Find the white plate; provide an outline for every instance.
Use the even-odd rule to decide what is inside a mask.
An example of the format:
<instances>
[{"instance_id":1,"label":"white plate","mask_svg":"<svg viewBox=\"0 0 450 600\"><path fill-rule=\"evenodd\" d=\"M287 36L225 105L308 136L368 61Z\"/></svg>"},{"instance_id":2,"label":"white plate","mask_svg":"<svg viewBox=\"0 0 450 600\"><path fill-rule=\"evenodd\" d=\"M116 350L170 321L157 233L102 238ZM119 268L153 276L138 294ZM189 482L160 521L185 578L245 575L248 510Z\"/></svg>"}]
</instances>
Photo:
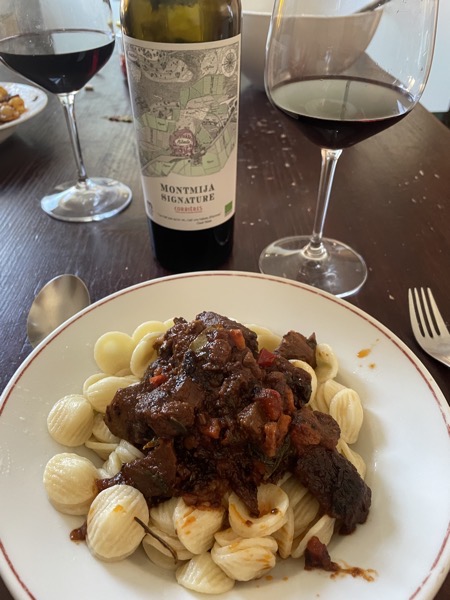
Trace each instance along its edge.
<instances>
[{"instance_id":1,"label":"white plate","mask_svg":"<svg viewBox=\"0 0 450 600\"><path fill-rule=\"evenodd\" d=\"M46 427L46 417L55 400L68 393L78 392L85 378L96 371L91 352L98 335L113 329L131 333L141 321L181 316L190 319L203 310L213 310L244 322L262 324L282 334L292 327L308 335L315 330L318 340L331 344L340 358L340 379L358 390L365 404L365 419L358 447L368 466L367 480L374 494L369 520L352 535L335 537L330 545L331 559L378 572L374 582L342 575L335 580L323 571L304 572L300 561L283 561L267 578L239 585L223 596L224 600L258 600L281 597L285 600L379 600L432 599L446 576L450 560L449 522L450 512L450 411L444 397L424 367L398 338L374 319L348 303L311 288L285 280L249 273L216 272L191 274L150 281L122 291L96 303L59 328L28 357L5 390L0 407L0 555L1 573L16 598L47 600L101 598L110 600L206 598L177 586L172 573L158 572L141 553L119 563L103 563L92 558L84 543L71 543L68 536L71 528L81 524L81 518L62 516L49 505L42 484L42 473L48 458L63 449L50 439ZM370 349L366 357L357 357L362 349Z\"/></svg>"},{"instance_id":2,"label":"white plate","mask_svg":"<svg viewBox=\"0 0 450 600\"><path fill-rule=\"evenodd\" d=\"M24 101L27 109L19 118L9 122L0 124L0 143L6 140L14 131L16 127L36 115L44 109L48 100L46 93L40 89L26 84L0 82L0 86L4 87L11 95L19 94Z\"/></svg>"}]
</instances>

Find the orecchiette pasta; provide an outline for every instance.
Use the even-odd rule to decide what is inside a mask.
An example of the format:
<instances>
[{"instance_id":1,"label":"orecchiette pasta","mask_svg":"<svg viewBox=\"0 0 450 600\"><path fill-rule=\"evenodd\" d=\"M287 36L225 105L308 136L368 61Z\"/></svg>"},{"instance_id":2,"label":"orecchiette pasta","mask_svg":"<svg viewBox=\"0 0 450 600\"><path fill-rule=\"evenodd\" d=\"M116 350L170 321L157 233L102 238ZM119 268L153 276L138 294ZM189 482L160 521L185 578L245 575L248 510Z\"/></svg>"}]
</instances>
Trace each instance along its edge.
<instances>
[{"instance_id":1,"label":"orecchiette pasta","mask_svg":"<svg viewBox=\"0 0 450 600\"><path fill-rule=\"evenodd\" d=\"M157 351L153 346L163 332L159 332L148 333L139 341L134 349L130 359L130 369L132 374L139 378L143 376L147 367L157 356Z\"/></svg>"},{"instance_id":2,"label":"orecchiette pasta","mask_svg":"<svg viewBox=\"0 0 450 600\"><path fill-rule=\"evenodd\" d=\"M141 451L127 441L121 439L115 451L115 452L119 457L122 463L122 464L133 461L138 458L142 458L144 455Z\"/></svg>"},{"instance_id":3,"label":"orecchiette pasta","mask_svg":"<svg viewBox=\"0 0 450 600\"><path fill-rule=\"evenodd\" d=\"M176 568L182 562L193 558L194 554L187 549L176 535L169 535L151 524L148 528L151 534L146 535L143 541L144 549L150 559L154 562L158 562L171 569Z\"/></svg>"},{"instance_id":4,"label":"orecchiette pasta","mask_svg":"<svg viewBox=\"0 0 450 600\"><path fill-rule=\"evenodd\" d=\"M95 439L100 442L111 443L119 443L120 439L111 433L104 421L103 415L101 413L97 413L95 416L92 430L92 434Z\"/></svg>"},{"instance_id":5,"label":"orecchiette pasta","mask_svg":"<svg viewBox=\"0 0 450 600\"><path fill-rule=\"evenodd\" d=\"M91 385L104 378L108 376L106 375L108 374L101 372L90 375L85 381L84 380L82 391L83 395L85 395L87 391L87 390Z\"/></svg>"},{"instance_id":6,"label":"orecchiette pasta","mask_svg":"<svg viewBox=\"0 0 450 600\"><path fill-rule=\"evenodd\" d=\"M349 447L349 444L342 439L340 439L337 445L337 449L348 461L352 463L357 470L361 478L364 479L366 472L366 466L365 462L361 456L355 451Z\"/></svg>"},{"instance_id":7,"label":"orecchiette pasta","mask_svg":"<svg viewBox=\"0 0 450 600\"><path fill-rule=\"evenodd\" d=\"M257 334L258 349L264 348L272 352L278 347L281 341L281 337L270 330L264 327L258 326L260 325L251 324L247 327Z\"/></svg>"},{"instance_id":8,"label":"orecchiette pasta","mask_svg":"<svg viewBox=\"0 0 450 600\"><path fill-rule=\"evenodd\" d=\"M248 580L259 578L274 567L276 562L276 554L278 547L277 542L270 536L254 537L247 539L239 539L226 546L214 545L211 551L211 556L214 562L232 579L239 581L250 581Z\"/></svg>"},{"instance_id":9,"label":"orecchiette pasta","mask_svg":"<svg viewBox=\"0 0 450 600\"><path fill-rule=\"evenodd\" d=\"M230 527L226 529L222 529L215 533L214 538L216 543L221 546L225 546L237 541L242 538Z\"/></svg>"},{"instance_id":10,"label":"orecchiette pasta","mask_svg":"<svg viewBox=\"0 0 450 600\"><path fill-rule=\"evenodd\" d=\"M124 485L115 485L100 492L95 498L90 507L87 520L86 542L93 555L105 561L120 560L132 554L140 544L145 534L144 528L135 520L136 517L144 523L148 523L149 515L148 506L142 493L132 486Z\"/></svg>"},{"instance_id":11,"label":"orecchiette pasta","mask_svg":"<svg viewBox=\"0 0 450 600\"><path fill-rule=\"evenodd\" d=\"M121 470L122 465L143 456L142 452L130 444L125 440L120 440L119 444L112 444L113 447L108 455L104 456L105 449L103 448L109 444L104 444L102 448L95 447L93 442L86 442L86 446L93 449L100 457L107 459L102 468L102 471L106 477L111 477L117 474Z\"/></svg>"},{"instance_id":12,"label":"orecchiette pasta","mask_svg":"<svg viewBox=\"0 0 450 600\"><path fill-rule=\"evenodd\" d=\"M316 358L317 366L315 370L318 383L322 383L328 379L332 379L335 378L338 372L338 360L332 349L328 344L321 343L316 346Z\"/></svg>"},{"instance_id":13,"label":"orecchiette pasta","mask_svg":"<svg viewBox=\"0 0 450 600\"><path fill-rule=\"evenodd\" d=\"M94 412L91 406L84 396L75 394L65 396L56 403L51 410L48 416L47 423L49 434L58 442L66 446L73 447L78 446L86 442L91 435L94 421Z\"/></svg>"},{"instance_id":14,"label":"orecchiette pasta","mask_svg":"<svg viewBox=\"0 0 450 600\"><path fill-rule=\"evenodd\" d=\"M148 535L143 539L142 544L143 548L149 560L159 568L171 571L175 570L183 563L174 558L174 556L167 549L164 545L160 544L160 548L155 547L154 543L158 543L157 540L150 535ZM169 543L176 545L178 542L178 538L170 538Z\"/></svg>"},{"instance_id":15,"label":"orecchiette pasta","mask_svg":"<svg viewBox=\"0 0 450 600\"><path fill-rule=\"evenodd\" d=\"M349 388L345 388L334 395L329 406L329 413L336 421L339 425L341 430L341 438L346 442L351 444L357 441L363 420L363 410L360 398L356 391Z\"/></svg>"},{"instance_id":16,"label":"orecchiette pasta","mask_svg":"<svg viewBox=\"0 0 450 600\"><path fill-rule=\"evenodd\" d=\"M103 465L99 470L101 474L102 478L112 477L118 474L123 464L120 458L116 453L114 449L106 459Z\"/></svg>"},{"instance_id":17,"label":"orecchiette pasta","mask_svg":"<svg viewBox=\"0 0 450 600\"><path fill-rule=\"evenodd\" d=\"M103 334L97 341L94 347L94 359L100 369L104 372L111 375L115 375L121 371L129 368L130 360L135 347L135 343L131 336L121 332L113 331Z\"/></svg>"},{"instance_id":18,"label":"orecchiette pasta","mask_svg":"<svg viewBox=\"0 0 450 600\"><path fill-rule=\"evenodd\" d=\"M303 536L300 536L300 539L294 541L293 547L291 555L294 558L298 558L303 555L309 541L313 537L317 537L322 543L326 545L330 542L334 529L335 519L324 514Z\"/></svg>"},{"instance_id":19,"label":"orecchiette pasta","mask_svg":"<svg viewBox=\"0 0 450 600\"><path fill-rule=\"evenodd\" d=\"M148 321L141 324L136 328L131 336L136 345L143 339L146 335L156 333L160 335L166 331L169 327L173 325L173 320L168 321L164 322L153 320L155 321Z\"/></svg>"},{"instance_id":20,"label":"orecchiette pasta","mask_svg":"<svg viewBox=\"0 0 450 600\"><path fill-rule=\"evenodd\" d=\"M176 532L173 515L178 502L178 497L174 497L150 509L150 516L153 523L161 530L168 535L175 536Z\"/></svg>"},{"instance_id":21,"label":"orecchiette pasta","mask_svg":"<svg viewBox=\"0 0 450 600\"><path fill-rule=\"evenodd\" d=\"M321 387L325 404L328 409L332 399L338 392L345 388L345 386L341 384L334 379L328 379L323 383Z\"/></svg>"},{"instance_id":22,"label":"orecchiette pasta","mask_svg":"<svg viewBox=\"0 0 450 600\"><path fill-rule=\"evenodd\" d=\"M173 520L177 536L186 548L194 554L200 554L210 549L214 541L214 534L221 528L224 517L224 509L220 508L214 509L201 510L187 505L181 497L174 509Z\"/></svg>"},{"instance_id":23,"label":"orecchiette pasta","mask_svg":"<svg viewBox=\"0 0 450 600\"><path fill-rule=\"evenodd\" d=\"M289 506L286 515L286 521L282 527L274 532L272 535L278 545L278 552L281 558L287 558L291 555L292 545L294 538L294 512L292 506Z\"/></svg>"},{"instance_id":24,"label":"orecchiette pasta","mask_svg":"<svg viewBox=\"0 0 450 600\"><path fill-rule=\"evenodd\" d=\"M177 569L176 574L177 582L184 587L201 593L216 594L224 593L232 589L235 583L234 579L228 577L225 573L213 560L209 552L194 556L189 562Z\"/></svg>"},{"instance_id":25,"label":"orecchiette pasta","mask_svg":"<svg viewBox=\"0 0 450 600\"><path fill-rule=\"evenodd\" d=\"M108 405L112 400L118 389L123 388L138 382L138 378L134 376L107 376L107 377L100 379L88 387L85 393L86 397L96 411L104 414Z\"/></svg>"},{"instance_id":26,"label":"orecchiette pasta","mask_svg":"<svg viewBox=\"0 0 450 600\"><path fill-rule=\"evenodd\" d=\"M43 478L44 486L50 501L55 508L61 512L73 515L84 515L88 513L89 508L97 493L96 481L99 475L97 469L90 460L73 453L62 453L56 455L49 460L45 468Z\"/></svg>"},{"instance_id":27,"label":"orecchiette pasta","mask_svg":"<svg viewBox=\"0 0 450 600\"><path fill-rule=\"evenodd\" d=\"M259 486L257 495L260 517L252 517L249 512L247 507L235 493L230 494L228 508L228 516L231 527L236 534L245 538L260 537L269 535L281 527L286 522L286 514L289 504L289 500L287 494L279 487L273 484L264 484Z\"/></svg>"},{"instance_id":28,"label":"orecchiette pasta","mask_svg":"<svg viewBox=\"0 0 450 600\"><path fill-rule=\"evenodd\" d=\"M90 449L94 451L102 459L106 460L117 447L119 443L111 442L103 442L97 441L94 437L85 442L85 446Z\"/></svg>"},{"instance_id":29,"label":"orecchiette pasta","mask_svg":"<svg viewBox=\"0 0 450 600\"><path fill-rule=\"evenodd\" d=\"M328 413L330 403L334 395L340 390L346 387L339 383L334 379L327 379L317 387L316 396L310 404L312 408L321 412Z\"/></svg>"},{"instance_id":30,"label":"orecchiette pasta","mask_svg":"<svg viewBox=\"0 0 450 600\"><path fill-rule=\"evenodd\" d=\"M230 490L223 498L221 508L191 507L180 497L174 497L149 508L142 493L130 485L117 484L98 492L97 479L115 477L124 465L144 456L143 452L128 442L114 435L105 424L104 415L117 390L137 383L157 356L155 343L174 324L173 320L141 323L131 335L115 331L106 333L98 339L94 349L94 359L101 372L95 373L84 381L82 394L73 394L60 399L48 415L48 430L55 440L69 447L83 445L101 460L98 467L89 459L70 453L61 453L50 459L45 468L43 477L45 490L52 505L61 512L73 515L87 515L86 542L93 556L106 561L119 560L128 556L141 544L149 560L158 567L174 571L179 584L193 591L218 595L232 589L236 581L246 581L263 576L275 566L277 558L299 557L303 555L310 539L315 536L327 545L333 535L335 519L323 513L316 498L291 473L285 473L278 484L264 483L257 488L259 516L254 517L238 495ZM293 365L306 371L311 376L311 394L309 406L334 418L341 431L336 450L353 464L363 479L366 471L365 461L351 446L358 438L363 421L363 407L358 393L337 381L338 359L328 344L318 344L316 348L316 368L301 360L290 360ZM257 335L258 348L273 352L280 344L282 338L268 329L257 325L248 325Z\"/></svg>"},{"instance_id":31,"label":"orecchiette pasta","mask_svg":"<svg viewBox=\"0 0 450 600\"><path fill-rule=\"evenodd\" d=\"M293 477L291 477L281 485L282 489L288 494L289 500L289 505L292 509L293 513L293 536L296 537L303 533L314 519L319 511L319 503L308 491L304 486Z\"/></svg>"}]
</instances>

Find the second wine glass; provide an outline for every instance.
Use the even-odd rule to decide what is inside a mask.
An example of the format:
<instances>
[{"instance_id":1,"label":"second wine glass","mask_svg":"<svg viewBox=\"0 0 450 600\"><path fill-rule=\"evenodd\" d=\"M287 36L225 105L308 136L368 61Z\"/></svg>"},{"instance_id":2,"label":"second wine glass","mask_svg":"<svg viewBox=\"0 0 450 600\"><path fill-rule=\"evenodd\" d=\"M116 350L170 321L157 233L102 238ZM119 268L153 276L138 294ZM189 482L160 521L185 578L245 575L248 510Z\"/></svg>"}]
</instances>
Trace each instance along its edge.
<instances>
[{"instance_id":1,"label":"second wine glass","mask_svg":"<svg viewBox=\"0 0 450 600\"><path fill-rule=\"evenodd\" d=\"M57 96L63 106L78 173L78 181L61 184L41 200L42 209L57 220L79 222L97 221L113 216L127 207L131 200L131 191L127 186L117 180L103 177L91 178L87 176L82 156L74 107L76 93L106 64L113 52L115 41L113 20L109 0L14 0L13 6L8 0L0 0L0 23L4 12L8 11L9 18L0 29L0 57L7 66Z\"/></svg>"},{"instance_id":2,"label":"second wine glass","mask_svg":"<svg viewBox=\"0 0 450 600\"><path fill-rule=\"evenodd\" d=\"M362 257L345 243L322 237L336 164L343 150L393 125L408 114L420 99L431 67L437 16L438 0L391 0L371 4L367 10L367 2L359 0L275 0L267 47L265 78L267 94L274 105L296 120L301 131L321 149L322 163L313 234L287 237L270 244L261 254L259 264L261 272L298 280L342 297L352 294L361 288L367 277L367 267Z\"/></svg>"}]
</instances>

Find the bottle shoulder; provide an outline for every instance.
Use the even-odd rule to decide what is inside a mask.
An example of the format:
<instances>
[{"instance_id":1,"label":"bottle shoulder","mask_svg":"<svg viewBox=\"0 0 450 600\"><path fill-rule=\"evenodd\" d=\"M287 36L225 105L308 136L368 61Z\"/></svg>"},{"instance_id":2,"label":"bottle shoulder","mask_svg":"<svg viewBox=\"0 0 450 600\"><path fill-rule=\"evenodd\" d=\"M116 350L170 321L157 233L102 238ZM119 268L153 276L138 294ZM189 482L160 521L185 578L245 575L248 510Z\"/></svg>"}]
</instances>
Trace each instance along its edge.
<instances>
[{"instance_id":1,"label":"bottle shoulder","mask_svg":"<svg viewBox=\"0 0 450 600\"><path fill-rule=\"evenodd\" d=\"M191 43L212 41L234 37L240 33L241 25L241 0L122 0L121 21L123 33L128 36L138 40L173 43Z\"/></svg>"}]
</instances>

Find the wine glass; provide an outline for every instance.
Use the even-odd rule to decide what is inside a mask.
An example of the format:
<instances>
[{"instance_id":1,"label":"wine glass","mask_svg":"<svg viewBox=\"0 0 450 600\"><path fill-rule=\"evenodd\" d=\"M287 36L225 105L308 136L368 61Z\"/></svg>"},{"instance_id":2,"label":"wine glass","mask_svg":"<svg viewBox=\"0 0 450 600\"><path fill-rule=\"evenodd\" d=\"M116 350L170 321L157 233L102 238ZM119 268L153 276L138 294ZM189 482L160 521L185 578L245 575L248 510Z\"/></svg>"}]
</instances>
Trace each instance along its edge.
<instances>
[{"instance_id":1,"label":"wine glass","mask_svg":"<svg viewBox=\"0 0 450 600\"><path fill-rule=\"evenodd\" d=\"M427 80L432 60L437 16L438 0L380 0L366 4L368 0L275 0L267 44L265 75L266 92L275 106L296 120L300 131L321 149L322 163L315 217L312 235L287 237L270 244L261 254L259 264L261 272L301 281L341 297L347 296L359 290L367 278L367 269L363 258L346 244L322 237L336 163L343 150L393 125L406 116L419 101Z\"/></svg>"},{"instance_id":2,"label":"wine glass","mask_svg":"<svg viewBox=\"0 0 450 600\"><path fill-rule=\"evenodd\" d=\"M13 0L0 0L0 57L7 66L58 97L63 107L68 127L78 173L78 181L59 185L40 201L43 210L54 218L65 221L82 222L97 221L113 216L127 207L131 200L131 191L127 186L113 179L88 177L83 161L74 109L75 95L108 61L113 51L115 42L113 20L109 0Z\"/></svg>"}]
</instances>

